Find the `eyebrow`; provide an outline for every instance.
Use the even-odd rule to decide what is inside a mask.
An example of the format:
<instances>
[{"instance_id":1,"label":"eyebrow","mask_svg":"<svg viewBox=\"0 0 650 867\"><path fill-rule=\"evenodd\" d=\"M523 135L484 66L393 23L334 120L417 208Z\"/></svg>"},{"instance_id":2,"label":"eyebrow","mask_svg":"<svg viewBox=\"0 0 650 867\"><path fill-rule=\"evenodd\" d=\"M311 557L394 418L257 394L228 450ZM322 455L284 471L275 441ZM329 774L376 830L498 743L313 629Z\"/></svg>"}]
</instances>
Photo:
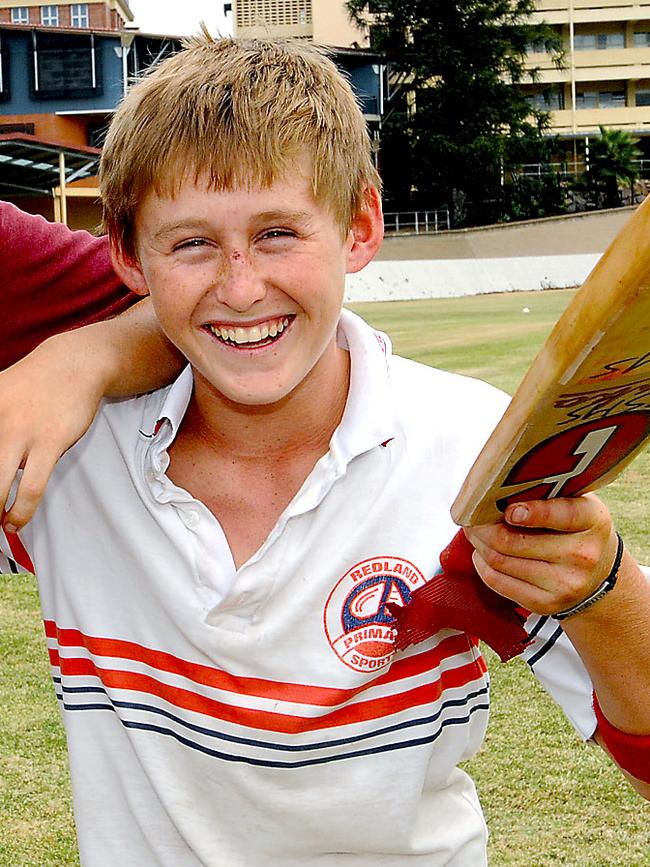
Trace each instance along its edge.
<instances>
[{"instance_id":1,"label":"eyebrow","mask_svg":"<svg viewBox=\"0 0 650 867\"><path fill-rule=\"evenodd\" d=\"M209 222L199 219L189 219L172 223L164 224L152 236L153 240L160 240L177 231L198 230L204 230L207 226Z\"/></svg>"},{"instance_id":2,"label":"eyebrow","mask_svg":"<svg viewBox=\"0 0 650 867\"><path fill-rule=\"evenodd\" d=\"M311 222L313 215L308 212L296 210L291 210L280 209L261 212L253 216L253 221L263 223L283 222L288 221L302 224Z\"/></svg>"}]
</instances>

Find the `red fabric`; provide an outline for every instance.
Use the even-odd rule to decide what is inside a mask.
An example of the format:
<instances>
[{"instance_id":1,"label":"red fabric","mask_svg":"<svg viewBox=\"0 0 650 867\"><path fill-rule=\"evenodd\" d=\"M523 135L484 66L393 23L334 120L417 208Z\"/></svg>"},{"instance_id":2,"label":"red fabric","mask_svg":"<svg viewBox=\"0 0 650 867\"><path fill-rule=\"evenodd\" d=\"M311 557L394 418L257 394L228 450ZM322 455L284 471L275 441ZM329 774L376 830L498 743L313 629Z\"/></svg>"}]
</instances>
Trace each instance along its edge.
<instances>
[{"instance_id":1,"label":"red fabric","mask_svg":"<svg viewBox=\"0 0 650 867\"><path fill-rule=\"evenodd\" d=\"M592 698L598 724L598 731L611 755L619 766L638 780L650 784L650 735L634 735L622 732L611 724L604 715L600 707L595 692Z\"/></svg>"},{"instance_id":2,"label":"red fabric","mask_svg":"<svg viewBox=\"0 0 650 867\"><path fill-rule=\"evenodd\" d=\"M411 601L404 607L391 605L390 610L395 619L396 636L395 647L400 650L424 640L444 628L457 629L483 640L498 654L503 663L521 653L531 641L523 626L527 614L513 602L499 595L486 586L476 571L472 559L473 547L461 529L440 556L442 572L412 594Z\"/></svg>"},{"instance_id":3,"label":"red fabric","mask_svg":"<svg viewBox=\"0 0 650 867\"><path fill-rule=\"evenodd\" d=\"M26 354L52 334L110 317L126 309L138 299L118 279L111 267L106 239L95 237L84 231L73 232L63 225L49 222L43 218L25 213L9 203L0 202L0 369L7 367Z\"/></svg>"}]
</instances>

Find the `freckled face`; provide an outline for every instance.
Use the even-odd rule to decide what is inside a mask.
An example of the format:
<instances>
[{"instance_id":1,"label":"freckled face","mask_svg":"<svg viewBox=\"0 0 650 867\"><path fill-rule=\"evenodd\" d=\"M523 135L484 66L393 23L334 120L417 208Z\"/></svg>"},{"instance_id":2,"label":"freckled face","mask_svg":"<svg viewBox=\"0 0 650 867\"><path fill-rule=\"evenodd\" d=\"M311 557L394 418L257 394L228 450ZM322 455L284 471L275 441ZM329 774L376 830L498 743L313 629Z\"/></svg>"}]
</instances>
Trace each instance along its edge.
<instances>
[{"instance_id":1,"label":"freckled face","mask_svg":"<svg viewBox=\"0 0 650 867\"><path fill-rule=\"evenodd\" d=\"M334 338L343 298L345 276L354 242L352 231L343 239L340 227L327 209L313 199L310 179L299 171L293 178L276 182L267 189L216 191L201 183L184 185L177 197L165 199L151 193L144 199L136 215L137 280L136 291L149 291L163 330L194 366L197 375L217 393L231 401L249 405L271 404L284 398L309 380L315 380L322 396L340 385L342 366Z\"/></svg>"}]
</instances>

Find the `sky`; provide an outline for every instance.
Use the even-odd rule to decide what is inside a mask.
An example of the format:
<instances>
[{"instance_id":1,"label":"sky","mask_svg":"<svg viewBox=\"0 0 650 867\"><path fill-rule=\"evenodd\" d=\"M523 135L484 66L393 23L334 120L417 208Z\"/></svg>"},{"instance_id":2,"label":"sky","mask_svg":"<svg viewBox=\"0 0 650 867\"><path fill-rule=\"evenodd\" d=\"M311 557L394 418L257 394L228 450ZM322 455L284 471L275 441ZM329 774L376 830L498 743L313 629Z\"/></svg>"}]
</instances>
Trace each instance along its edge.
<instances>
[{"instance_id":1,"label":"sky","mask_svg":"<svg viewBox=\"0 0 650 867\"><path fill-rule=\"evenodd\" d=\"M183 0L179 3L172 0L129 0L130 7L135 17L135 22L144 32L161 33L172 35L187 35L197 31L201 20L205 21L211 33L231 33L231 15L225 16L223 12L224 0Z\"/></svg>"}]
</instances>

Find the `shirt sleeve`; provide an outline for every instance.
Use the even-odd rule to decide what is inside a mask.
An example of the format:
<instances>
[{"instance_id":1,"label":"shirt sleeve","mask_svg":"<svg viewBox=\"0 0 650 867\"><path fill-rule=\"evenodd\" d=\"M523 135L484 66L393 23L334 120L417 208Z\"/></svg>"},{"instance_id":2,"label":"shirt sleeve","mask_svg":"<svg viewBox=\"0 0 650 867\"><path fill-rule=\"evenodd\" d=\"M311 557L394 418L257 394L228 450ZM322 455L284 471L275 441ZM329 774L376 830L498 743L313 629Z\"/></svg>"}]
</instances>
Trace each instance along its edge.
<instances>
[{"instance_id":1,"label":"shirt sleeve","mask_svg":"<svg viewBox=\"0 0 650 867\"><path fill-rule=\"evenodd\" d=\"M531 614L527 620L526 628L533 641L522 655L541 685L559 705L579 735L585 740L591 738L596 728L596 719L592 701L593 686L589 675L580 657L558 622L551 617Z\"/></svg>"},{"instance_id":2,"label":"shirt sleeve","mask_svg":"<svg viewBox=\"0 0 650 867\"><path fill-rule=\"evenodd\" d=\"M119 280L111 266L107 238L97 238L85 231L72 231L62 224L49 222L42 217L25 213L10 203L0 202L0 266L2 270L2 286L0 290L0 370L22 357L51 335L113 316L125 310L138 299Z\"/></svg>"}]
</instances>

